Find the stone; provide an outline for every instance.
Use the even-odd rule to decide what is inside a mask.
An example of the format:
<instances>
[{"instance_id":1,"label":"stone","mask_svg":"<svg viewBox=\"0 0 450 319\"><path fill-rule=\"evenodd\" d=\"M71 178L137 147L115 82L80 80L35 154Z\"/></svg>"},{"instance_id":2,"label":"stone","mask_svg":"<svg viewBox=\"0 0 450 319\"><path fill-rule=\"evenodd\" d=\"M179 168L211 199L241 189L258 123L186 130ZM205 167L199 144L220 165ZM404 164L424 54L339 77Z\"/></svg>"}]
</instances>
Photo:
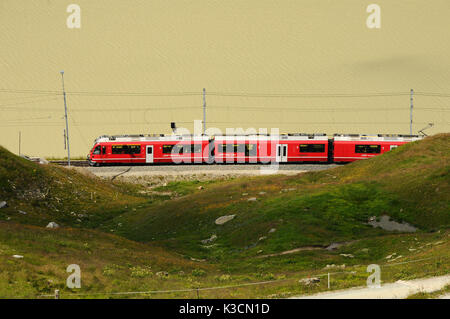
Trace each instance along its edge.
<instances>
[{"instance_id":1,"label":"stone","mask_svg":"<svg viewBox=\"0 0 450 319\"><path fill-rule=\"evenodd\" d=\"M213 234L210 238L202 240L201 241L202 244L207 244L212 242L216 240L217 239L217 235Z\"/></svg>"},{"instance_id":2,"label":"stone","mask_svg":"<svg viewBox=\"0 0 450 319\"><path fill-rule=\"evenodd\" d=\"M273 228L269 230L268 233L274 233L276 230L276 228Z\"/></svg>"},{"instance_id":3,"label":"stone","mask_svg":"<svg viewBox=\"0 0 450 319\"><path fill-rule=\"evenodd\" d=\"M0 208L3 208L8 207L7 202L5 201L0 201Z\"/></svg>"},{"instance_id":4,"label":"stone","mask_svg":"<svg viewBox=\"0 0 450 319\"><path fill-rule=\"evenodd\" d=\"M252 197L250 198L246 201L256 202L257 200L257 198L256 197Z\"/></svg>"},{"instance_id":5,"label":"stone","mask_svg":"<svg viewBox=\"0 0 450 319\"><path fill-rule=\"evenodd\" d=\"M355 257L351 254L346 254L342 253L339 255L345 257L349 258L353 258Z\"/></svg>"},{"instance_id":6,"label":"stone","mask_svg":"<svg viewBox=\"0 0 450 319\"><path fill-rule=\"evenodd\" d=\"M56 229L60 227L57 223L53 222L51 222L45 227L51 229Z\"/></svg>"},{"instance_id":7,"label":"stone","mask_svg":"<svg viewBox=\"0 0 450 319\"><path fill-rule=\"evenodd\" d=\"M199 190L203 190L205 188L203 186L199 186L198 189Z\"/></svg>"},{"instance_id":8,"label":"stone","mask_svg":"<svg viewBox=\"0 0 450 319\"><path fill-rule=\"evenodd\" d=\"M25 257L21 255L13 255L12 257L17 259L21 259Z\"/></svg>"},{"instance_id":9,"label":"stone","mask_svg":"<svg viewBox=\"0 0 450 319\"><path fill-rule=\"evenodd\" d=\"M316 277L310 277L312 278L308 278L300 279L299 282L300 283L308 286L314 284L318 284L320 282L320 278Z\"/></svg>"},{"instance_id":10,"label":"stone","mask_svg":"<svg viewBox=\"0 0 450 319\"><path fill-rule=\"evenodd\" d=\"M232 214L234 215L225 215L220 217L215 220L215 224L218 225L222 225L228 222L233 219L236 215Z\"/></svg>"},{"instance_id":11,"label":"stone","mask_svg":"<svg viewBox=\"0 0 450 319\"><path fill-rule=\"evenodd\" d=\"M163 278L167 278L169 275L169 273L165 271L159 271L161 272L157 272L156 275L159 277Z\"/></svg>"},{"instance_id":12,"label":"stone","mask_svg":"<svg viewBox=\"0 0 450 319\"><path fill-rule=\"evenodd\" d=\"M27 213L21 210L17 211L21 214L26 215Z\"/></svg>"}]
</instances>

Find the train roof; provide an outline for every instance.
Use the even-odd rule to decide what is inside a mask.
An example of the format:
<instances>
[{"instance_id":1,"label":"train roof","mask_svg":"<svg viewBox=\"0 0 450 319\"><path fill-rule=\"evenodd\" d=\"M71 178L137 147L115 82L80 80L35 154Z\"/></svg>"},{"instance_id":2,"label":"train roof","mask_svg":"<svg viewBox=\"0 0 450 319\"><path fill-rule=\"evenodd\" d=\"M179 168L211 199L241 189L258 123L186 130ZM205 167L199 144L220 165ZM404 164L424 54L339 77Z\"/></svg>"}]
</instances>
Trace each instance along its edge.
<instances>
[{"instance_id":1,"label":"train roof","mask_svg":"<svg viewBox=\"0 0 450 319\"><path fill-rule=\"evenodd\" d=\"M423 138L423 136L415 135L388 134L365 135L359 134L334 134L334 140L337 141L403 141L407 142L419 140Z\"/></svg>"},{"instance_id":2,"label":"train roof","mask_svg":"<svg viewBox=\"0 0 450 319\"><path fill-rule=\"evenodd\" d=\"M208 136L200 135L172 135L156 134L152 134L146 135L141 134L137 135L112 135L114 136L104 135L99 137L95 140L94 144L104 142L135 142L156 141L185 141L183 140L207 141L210 139Z\"/></svg>"},{"instance_id":3,"label":"train roof","mask_svg":"<svg viewBox=\"0 0 450 319\"><path fill-rule=\"evenodd\" d=\"M289 133L287 134L280 134L276 135L264 134L259 134L237 135L219 135L214 137L215 140L224 141L237 141L258 140L297 140L301 141L306 140L324 140L324 141L328 140L327 134L316 134L294 133Z\"/></svg>"}]
</instances>

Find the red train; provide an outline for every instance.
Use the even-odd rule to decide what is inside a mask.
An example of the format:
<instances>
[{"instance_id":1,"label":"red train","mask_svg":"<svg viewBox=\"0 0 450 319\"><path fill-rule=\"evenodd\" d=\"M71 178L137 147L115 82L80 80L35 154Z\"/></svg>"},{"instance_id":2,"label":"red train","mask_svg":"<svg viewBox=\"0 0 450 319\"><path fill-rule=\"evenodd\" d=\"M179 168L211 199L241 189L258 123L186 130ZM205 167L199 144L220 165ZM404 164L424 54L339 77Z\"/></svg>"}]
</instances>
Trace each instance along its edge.
<instances>
[{"instance_id":1,"label":"red train","mask_svg":"<svg viewBox=\"0 0 450 319\"><path fill-rule=\"evenodd\" d=\"M167 135L160 135L138 135L102 136L96 139L87 159L91 165L131 163L225 163L314 162L330 163L335 162L350 162L379 155L405 143L421 139L418 135L384 135L380 134L373 136L354 134L334 134L333 138L328 138L327 134L297 134L265 135L215 136Z\"/></svg>"}]
</instances>

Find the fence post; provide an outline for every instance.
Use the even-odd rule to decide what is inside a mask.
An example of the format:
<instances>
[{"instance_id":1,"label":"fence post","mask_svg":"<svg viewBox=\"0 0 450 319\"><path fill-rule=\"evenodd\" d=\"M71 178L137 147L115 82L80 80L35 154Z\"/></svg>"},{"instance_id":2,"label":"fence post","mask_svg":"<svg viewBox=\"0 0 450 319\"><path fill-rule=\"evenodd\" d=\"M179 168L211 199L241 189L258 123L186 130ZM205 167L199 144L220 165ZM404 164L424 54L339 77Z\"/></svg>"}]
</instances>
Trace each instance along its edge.
<instances>
[{"instance_id":1,"label":"fence post","mask_svg":"<svg viewBox=\"0 0 450 319\"><path fill-rule=\"evenodd\" d=\"M328 273L328 289L330 289L330 273Z\"/></svg>"},{"instance_id":2,"label":"fence post","mask_svg":"<svg viewBox=\"0 0 450 319\"><path fill-rule=\"evenodd\" d=\"M59 299L60 297L59 291L57 288L55 291L55 299Z\"/></svg>"},{"instance_id":3,"label":"fence post","mask_svg":"<svg viewBox=\"0 0 450 319\"><path fill-rule=\"evenodd\" d=\"M199 291L197 286L196 291L197 295L197 299L201 299L199 297Z\"/></svg>"}]
</instances>

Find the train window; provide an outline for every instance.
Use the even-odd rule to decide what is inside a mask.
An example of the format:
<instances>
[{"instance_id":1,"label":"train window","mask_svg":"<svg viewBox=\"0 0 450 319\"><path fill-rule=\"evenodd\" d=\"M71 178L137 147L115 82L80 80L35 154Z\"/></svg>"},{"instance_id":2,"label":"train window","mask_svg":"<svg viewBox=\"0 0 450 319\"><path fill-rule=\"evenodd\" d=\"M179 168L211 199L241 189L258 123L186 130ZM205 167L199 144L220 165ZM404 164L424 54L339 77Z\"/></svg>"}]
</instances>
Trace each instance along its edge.
<instances>
[{"instance_id":1,"label":"train window","mask_svg":"<svg viewBox=\"0 0 450 319\"><path fill-rule=\"evenodd\" d=\"M299 150L300 148L300 153L321 153L325 152L325 144L300 144Z\"/></svg>"},{"instance_id":2,"label":"train window","mask_svg":"<svg viewBox=\"0 0 450 319\"><path fill-rule=\"evenodd\" d=\"M355 153L371 153L369 154L380 153L381 151L381 145L355 145Z\"/></svg>"},{"instance_id":3,"label":"train window","mask_svg":"<svg viewBox=\"0 0 450 319\"><path fill-rule=\"evenodd\" d=\"M189 153L189 149L185 149L186 145L178 144L171 144L169 145L163 145L163 153L166 154L183 154L184 152Z\"/></svg>"},{"instance_id":4,"label":"train window","mask_svg":"<svg viewBox=\"0 0 450 319\"><path fill-rule=\"evenodd\" d=\"M163 153L165 154L169 154L171 153L174 146L175 145L163 145Z\"/></svg>"},{"instance_id":5,"label":"train window","mask_svg":"<svg viewBox=\"0 0 450 319\"><path fill-rule=\"evenodd\" d=\"M202 145L200 144L195 144L191 145L192 147L192 153L201 153L202 151Z\"/></svg>"},{"instance_id":6,"label":"train window","mask_svg":"<svg viewBox=\"0 0 450 319\"><path fill-rule=\"evenodd\" d=\"M106 146L102 146L102 153L103 155L106 154Z\"/></svg>"},{"instance_id":7,"label":"train window","mask_svg":"<svg viewBox=\"0 0 450 319\"><path fill-rule=\"evenodd\" d=\"M245 156L256 156L257 154L257 145L255 144L245 144Z\"/></svg>"},{"instance_id":8,"label":"train window","mask_svg":"<svg viewBox=\"0 0 450 319\"><path fill-rule=\"evenodd\" d=\"M220 149L222 153L239 153L246 152L246 144L222 144Z\"/></svg>"},{"instance_id":9,"label":"train window","mask_svg":"<svg viewBox=\"0 0 450 319\"><path fill-rule=\"evenodd\" d=\"M139 145L112 145L112 154L140 154L141 152L141 146Z\"/></svg>"},{"instance_id":10,"label":"train window","mask_svg":"<svg viewBox=\"0 0 450 319\"><path fill-rule=\"evenodd\" d=\"M102 147L98 146L94 149L93 154L94 155L99 155L101 152L101 148Z\"/></svg>"}]
</instances>

